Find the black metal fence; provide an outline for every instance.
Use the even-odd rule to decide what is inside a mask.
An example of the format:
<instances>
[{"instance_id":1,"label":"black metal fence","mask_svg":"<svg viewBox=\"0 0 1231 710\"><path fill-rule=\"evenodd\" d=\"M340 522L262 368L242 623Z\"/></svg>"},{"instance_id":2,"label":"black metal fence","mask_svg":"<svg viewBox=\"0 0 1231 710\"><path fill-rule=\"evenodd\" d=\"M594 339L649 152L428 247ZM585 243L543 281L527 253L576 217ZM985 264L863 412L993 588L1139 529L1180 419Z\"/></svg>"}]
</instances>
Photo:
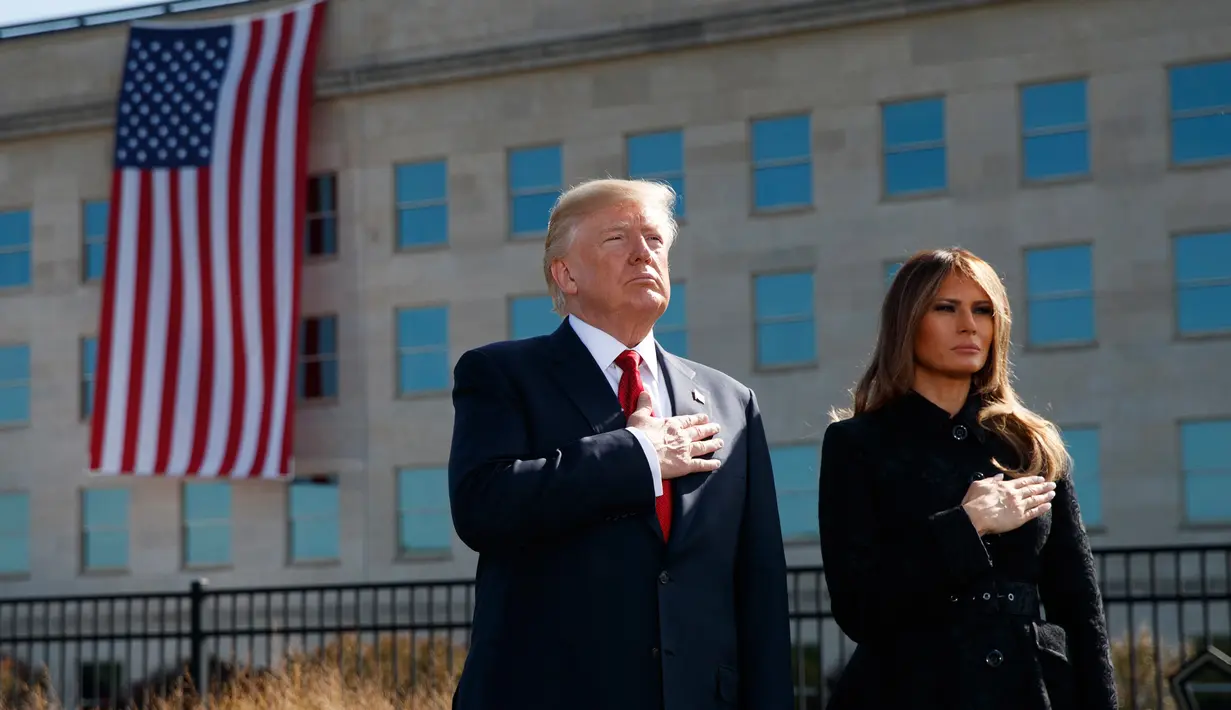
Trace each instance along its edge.
<instances>
[{"instance_id":1,"label":"black metal fence","mask_svg":"<svg viewBox=\"0 0 1231 710\"><path fill-rule=\"evenodd\" d=\"M401 698L424 684L448 689L465 655L473 606L473 581L448 581L338 585L303 588L213 589L200 581L184 592L0 600L0 704L29 687L41 687L70 707L118 707L192 687L188 676L218 690L244 672L268 672L292 661L326 663L350 677L365 677ZM1212 644L1231 651L1231 544L1223 545L1100 550L1096 554L1111 634L1122 707L1135 710L1175 708L1167 690L1167 678L1186 660ZM797 708L811 710L823 708L836 678L855 646L832 621L820 566L789 570Z\"/></svg>"}]
</instances>

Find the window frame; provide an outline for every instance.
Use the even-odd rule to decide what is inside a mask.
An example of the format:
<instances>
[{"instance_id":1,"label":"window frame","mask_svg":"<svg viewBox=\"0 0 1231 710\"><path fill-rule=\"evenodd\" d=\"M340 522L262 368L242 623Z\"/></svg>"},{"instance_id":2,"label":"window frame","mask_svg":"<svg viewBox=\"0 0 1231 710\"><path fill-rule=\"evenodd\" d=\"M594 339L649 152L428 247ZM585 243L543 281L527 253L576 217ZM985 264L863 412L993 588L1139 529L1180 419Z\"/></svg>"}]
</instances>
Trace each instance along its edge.
<instances>
[{"instance_id":1,"label":"window frame","mask_svg":"<svg viewBox=\"0 0 1231 710\"><path fill-rule=\"evenodd\" d=\"M1034 353L1069 352L1078 350L1097 349L1099 345L1097 284L1096 279L1097 274L1095 249L1096 245L1093 240L1069 240L1028 245L1021 248L1022 291L1024 308L1018 318L1024 331L1022 346L1026 351ZM1085 247L1090 253L1090 288L1089 295L1092 311L1092 332L1089 339L1078 341L1065 341L1050 343L1040 343L1033 340L1031 336L1032 323L1031 306L1037 298L1031 294L1029 280L1029 257L1032 252L1069 249L1075 247ZM1082 291L1048 293L1044 300L1055 300L1080 296Z\"/></svg>"},{"instance_id":2,"label":"window frame","mask_svg":"<svg viewBox=\"0 0 1231 710\"><path fill-rule=\"evenodd\" d=\"M393 236L392 245L394 253L414 253L444 249L450 247L452 226L449 188L450 164L447 156L430 156L419 158L411 158L391 163L392 182L393 228ZM443 197L413 201L405 203L399 201L398 179L399 169L403 167L428 165L442 164L444 169ZM401 219L402 211L443 205L446 214L445 231L442 240L438 241L402 244Z\"/></svg>"}]
</instances>

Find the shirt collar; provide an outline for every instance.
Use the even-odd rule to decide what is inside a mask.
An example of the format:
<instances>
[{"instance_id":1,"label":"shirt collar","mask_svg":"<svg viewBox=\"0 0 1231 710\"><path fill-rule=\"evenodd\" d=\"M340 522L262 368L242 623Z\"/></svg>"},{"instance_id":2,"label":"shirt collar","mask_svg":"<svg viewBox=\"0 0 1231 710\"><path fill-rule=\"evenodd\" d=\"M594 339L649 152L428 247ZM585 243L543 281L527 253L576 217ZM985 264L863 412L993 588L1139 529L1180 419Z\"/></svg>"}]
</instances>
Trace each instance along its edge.
<instances>
[{"instance_id":1,"label":"shirt collar","mask_svg":"<svg viewBox=\"0 0 1231 710\"><path fill-rule=\"evenodd\" d=\"M587 323L571 313L568 317L570 325L600 367L604 371L611 366L619 355L629 348L609 334ZM658 361L652 328L645 338L632 349L638 353L653 379L658 380Z\"/></svg>"}]
</instances>

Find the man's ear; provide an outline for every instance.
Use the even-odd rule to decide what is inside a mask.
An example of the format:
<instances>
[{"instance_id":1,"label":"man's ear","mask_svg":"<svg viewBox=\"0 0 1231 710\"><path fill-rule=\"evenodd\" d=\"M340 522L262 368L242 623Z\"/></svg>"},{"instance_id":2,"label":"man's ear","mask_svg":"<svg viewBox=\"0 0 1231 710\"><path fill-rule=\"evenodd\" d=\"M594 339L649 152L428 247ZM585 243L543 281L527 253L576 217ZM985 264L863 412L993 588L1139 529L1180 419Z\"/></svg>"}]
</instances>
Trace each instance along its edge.
<instances>
[{"instance_id":1,"label":"man's ear","mask_svg":"<svg viewBox=\"0 0 1231 710\"><path fill-rule=\"evenodd\" d=\"M553 278L558 288L565 294L571 296L576 295L578 289L577 284L567 264L561 259L557 259L550 265L550 270Z\"/></svg>"}]
</instances>

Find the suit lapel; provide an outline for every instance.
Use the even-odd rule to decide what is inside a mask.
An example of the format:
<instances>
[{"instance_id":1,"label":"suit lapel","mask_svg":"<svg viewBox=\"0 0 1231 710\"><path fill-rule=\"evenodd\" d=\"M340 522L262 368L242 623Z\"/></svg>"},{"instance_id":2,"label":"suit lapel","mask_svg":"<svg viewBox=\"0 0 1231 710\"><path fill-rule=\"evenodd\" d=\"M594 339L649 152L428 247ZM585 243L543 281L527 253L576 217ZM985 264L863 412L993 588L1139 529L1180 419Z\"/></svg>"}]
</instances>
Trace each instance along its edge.
<instances>
[{"instance_id":1,"label":"suit lapel","mask_svg":"<svg viewBox=\"0 0 1231 710\"><path fill-rule=\"evenodd\" d=\"M678 358L659 348L660 371L666 379L666 383L675 416L706 414L712 418L709 394L696 383L694 370ZM681 539L694 518L692 508L696 501L699 487L709 478L703 474L691 474L672 480L673 509L672 532L669 544L674 544ZM652 521L661 539L661 528L655 515Z\"/></svg>"},{"instance_id":2,"label":"suit lapel","mask_svg":"<svg viewBox=\"0 0 1231 710\"><path fill-rule=\"evenodd\" d=\"M566 317L550 338L550 349L555 366L550 368L552 376L558 381L564 391L585 417L596 434L623 428L627 424L618 398L587 348L569 324Z\"/></svg>"}]
</instances>

